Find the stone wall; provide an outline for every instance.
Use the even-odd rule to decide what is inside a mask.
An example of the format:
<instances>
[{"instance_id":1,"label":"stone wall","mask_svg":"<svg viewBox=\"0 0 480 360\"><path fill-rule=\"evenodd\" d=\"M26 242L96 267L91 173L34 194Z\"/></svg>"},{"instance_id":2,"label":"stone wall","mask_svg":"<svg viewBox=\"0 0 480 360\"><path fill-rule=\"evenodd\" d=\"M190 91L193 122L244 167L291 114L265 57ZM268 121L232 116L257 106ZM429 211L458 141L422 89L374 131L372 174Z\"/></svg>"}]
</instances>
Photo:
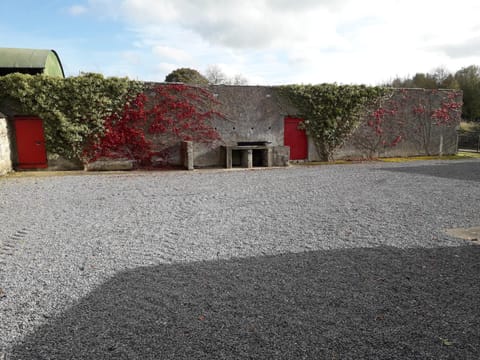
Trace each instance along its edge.
<instances>
[{"instance_id":1,"label":"stone wall","mask_svg":"<svg viewBox=\"0 0 480 360\"><path fill-rule=\"evenodd\" d=\"M359 127L346 142L346 143L335 152L334 158L340 159L344 158L389 157L403 157L421 155L454 154L457 150L457 136L456 129L460 121L460 110L448 124L437 126L430 116L431 112L441 107L442 102L454 101L458 103L462 102L462 92L453 90L395 89L390 99L381 105L384 109L392 111L392 115L384 115L382 128L389 135L384 137L385 145L379 145L374 153L358 144L373 134L372 141L379 140L367 125L372 113L364 117ZM196 167L213 166L223 166L226 160L221 147L222 143L228 145L233 145L240 141L270 141L272 146L284 146L284 118L288 115L295 115L297 110L288 106L276 93L274 87L260 86L232 86L218 85L210 88L221 105L219 109L226 117L215 119L213 125L220 135L222 142L212 144L194 144L194 163ZM313 142L309 138L309 151L308 160L313 161L320 160ZM425 107L425 114L415 114L414 109ZM397 136L402 137L398 144L390 146Z\"/></svg>"},{"instance_id":2,"label":"stone wall","mask_svg":"<svg viewBox=\"0 0 480 360\"><path fill-rule=\"evenodd\" d=\"M217 110L224 116L213 118L211 125L221 138L209 143L194 142L189 149L188 155L178 138L165 135L155 135L148 138L154 143L153 150L158 154L153 160L153 166L184 166L186 157L193 158L193 166L197 168L210 167L226 167L225 147L235 145L240 142L267 141L272 148L273 166L282 166L287 165L289 149L284 147L284 120L286 116L295 116L298 111L288 105L285 100L278 96L275 87L263 86L236 86L216 85L209 88L219 103ZM384 127L391 135L402 134L402 140L395 147L388 146L392 138L387 139L387 146L379 146L374 153L358 146L358 140L371 130L366 125L370 117L365 117L360 126L334 155L335 158L361 158L375 156L408 156L426 154L454 154L457 150L457 139L456 128L460 120L460 115L448 124L443 126L435 126L432 121L428 121L428 144L423 143L417 128L423 119L411 110L420 104L427 109L427 113L440 106L446 98L461 102L462 92L449 90L396 89L389 103L383 105L388 109L396 109L395 116L386 117ZM11 157L15 162L15 152L13 144L8 143L6 120L0 117L0 174L12 169ZM308 160L314 161L319 159L313 142L309 139ZM49 156L49 167L55 165L55 169L67 168L66 163L57 161ZM5 113L8 107L1 107ZM78 163L71 165L78 168ZM156 84L146 84L152 86Z\"/></svg>"},{"instance_id":3,"label":"stone wall","mask_svg":"<svg viewBox=\"0 0 480 360\"><path fill-rule=\"evenodd\" d=\"M273 148L273 166L285 166L283 125L284 117L289 113L276 95L274 88L266 86L238 86L216 85L209 88L220 104L217 110L225 116L214 119L212 126L220 135L221 141L210 144L194 144L194 167L202 167L225 166L225 145L235 145L239 142L268 141Z\"/></svg>"},{"instance_id":4,"label":"stone wall","mask_svg":"<svg viewBox=\"0 0 480 360\"><path fill-rule=\"evenodd\" d=\"M455 154L457 150L457 128L460 124L461 116L462 92L454 90L405 89L395 89L393 95L380 106L385 110L385 115L381 117L381 128L382 132L379 136L368 123L372 124L376 119L371 112L365 117L360 125L349 139L335 154L336 158L349 157L369 156L388 157L426 155L442 155ZM367 145L377 142L376 151L369 150ZM400 139L396 145L392 146L396 138ZM378 142L383 141L385 146ZM441 118L442 114L447 118Z\"/></svg>"},{"instance_id":5,"label":"stone wall","mask_svg":"<svg viewBox=\"0 0 480 360\"><path fill-rule=\"evenodd\" d=\"M263 86L233 86L219 85L210 87L216 98L221 104L219 110L226 117L215 119L214 126L219 133L226 145L233 145L240 141L269 141L273 145L283 145L283 124L284 118L287 114L282 110L281 103L276 95L274 88Z\"/></svg>"},{"instance_id":6,"label":"stone wall","mask_svg":"<svg viewBox=\"0 0 480 360\"><path fill-rule=\"evenodd\" d=\"M10 143L8 130L7 123L6 119L4 115L0 113L0 175L3 175L11 171L12 171L11 152L10 147Z\"/></svg>"}]
</instances>

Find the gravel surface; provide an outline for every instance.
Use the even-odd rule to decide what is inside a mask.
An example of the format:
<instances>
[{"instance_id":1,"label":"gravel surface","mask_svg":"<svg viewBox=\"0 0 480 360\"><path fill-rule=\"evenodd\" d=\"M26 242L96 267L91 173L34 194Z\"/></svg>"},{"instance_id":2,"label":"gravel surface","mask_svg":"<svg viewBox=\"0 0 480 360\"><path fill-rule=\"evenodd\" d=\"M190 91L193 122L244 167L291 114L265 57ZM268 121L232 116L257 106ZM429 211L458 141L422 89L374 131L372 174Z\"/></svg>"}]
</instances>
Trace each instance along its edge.
<instances>
[{"instance_id":1,"label":"gravel surface","mask_svg":"<svg viewBox=\"0 0 480 360\"><path fill-rule=\"evenodd\" d=\"M480 359L480 286L478 282L480 246L446 235L444 229L480 226L480 160L442 162L437 161L394 164L379 163L246 171L161 172L50 177L7 177L0 180L0 359L32 359L101 358L124 359L214 358L331 359L357 358Z\"/></svg>"}]
</instances>

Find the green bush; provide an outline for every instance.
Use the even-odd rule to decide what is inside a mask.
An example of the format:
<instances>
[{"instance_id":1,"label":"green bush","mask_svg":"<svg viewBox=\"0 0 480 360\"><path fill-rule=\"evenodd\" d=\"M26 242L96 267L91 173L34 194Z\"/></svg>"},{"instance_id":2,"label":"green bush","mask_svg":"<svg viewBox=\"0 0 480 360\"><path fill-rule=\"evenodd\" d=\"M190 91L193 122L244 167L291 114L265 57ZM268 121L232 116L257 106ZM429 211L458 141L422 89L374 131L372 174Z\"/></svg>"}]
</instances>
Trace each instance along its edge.
<instances>
[{"instance_id":1,"label":"green bush","mask_svg":"<svg viewBox=\"0 0 480 360\"><path fill-rule=\"evenodd\" d=\"M6 104L14 109L14 113L39 116L44 122L47 151L52 154L57 154L69 159L82 160L83 150L87 144L99 138L104 133L104 119L108 116L121 110L129 100L134 97L143 90L143 85L139 82L123 78L110 77L106 78L99 74L87 73L75 77L59 78L43 75L29 75L16 73L0 77L0 106Z\"/></svg>"},{"instance_id":2,"label":"green bush","mask_svg":"<svg viewBox=\"0 0 480 360\"><path fill-rule=\"evenodd\" d=\"M297 115L304 120L303 125L307 133L313 140L320 156L323 161L331 161L334 150L343 144L359 124L362 115L391 90L381 87L369 87L362 85L351 85L321 84L319 85L288 85L278 87L280 94L290 102L298 111Z\"/></svg>"}]
</instances>

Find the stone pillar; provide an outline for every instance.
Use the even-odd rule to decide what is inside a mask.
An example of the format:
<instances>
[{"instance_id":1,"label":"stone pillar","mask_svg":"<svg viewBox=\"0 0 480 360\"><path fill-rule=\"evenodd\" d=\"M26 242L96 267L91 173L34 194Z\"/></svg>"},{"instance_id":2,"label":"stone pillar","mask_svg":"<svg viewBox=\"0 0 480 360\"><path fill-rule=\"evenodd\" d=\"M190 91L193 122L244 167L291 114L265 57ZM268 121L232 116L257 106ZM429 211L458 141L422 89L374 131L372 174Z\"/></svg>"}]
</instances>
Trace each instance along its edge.
<instances>
[{"instance_id":1,"label":"stone pillar","mask_svg":"<svg viewBox=\"0 0 480 360\"><path fill-rule=\"evenodd\" d=\"M0 112L0 175L3 175L7 173L12 171L11 152L10 142L8 133L7 122L5 116Z\"/></svg>"},{"instance_id":2,"label":"stone pillar","mask_svg":"<svg viewBox=\"0 0 480 360\"><path fill-rule=\"evenodd\" d=\"M191 141L186 141L184 142L183 143L183 147L184 167L188 170L194 170L194 161L193 142Z\"/></svg>"},{"instance_id":3,"label":"stone pillar","mask_svg":"<svg viewBox=\"0 0 480 360\"><path fill-rule=\"evenodd\" d=\"M251 149L245 149L247 150L242 150L242 167L248 168L252 168L253 166L253 150Z\"/></svg>"},{"instance_id":4,"label":"stone pillar","mask_svg":"<svg viewBox=\"0 0 480 360\"><path fill-rule=\"evenodd\" d=\"M286 146L277 146L273 148L273 166L288 166L289 164L290 151L290 147Z\"/></svg>"},{"instance_id":5,"label":"stone pillar","mask_svg":"<svg viewBox=\"0 0 480 360\"><path fill-rule=\"evenodd\" d=\"M226 168L228 169L232 168L232 148L229 146L225 146L226 152Z\"/></svg>"},{"instance_id":6,"label":"stone pillar","mask_svg":"<svg viewBox=\"0 0 480 360\"><path fill-rule=\"evenodd\" d=\"M271 147L268 147L266 151L266 166L268 167L272 167L273 161L273 152Z\"/></svg>"}]
</instances>

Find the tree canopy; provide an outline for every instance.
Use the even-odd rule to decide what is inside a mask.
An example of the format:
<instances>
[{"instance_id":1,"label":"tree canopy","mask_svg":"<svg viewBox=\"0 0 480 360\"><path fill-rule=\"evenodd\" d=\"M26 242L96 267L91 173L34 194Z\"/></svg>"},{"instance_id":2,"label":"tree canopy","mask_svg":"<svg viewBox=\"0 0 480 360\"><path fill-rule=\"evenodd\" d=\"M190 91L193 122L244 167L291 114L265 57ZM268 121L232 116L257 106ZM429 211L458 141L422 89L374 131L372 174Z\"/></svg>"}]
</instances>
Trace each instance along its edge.
<instances>
[{"instance_id":1,"label":"tree canopy","mask_svg":"<svg viewBox=\"0 0 480 360\"><path fill-rule=\"evenodd\" d=\"M462 114L463 118L469 120L480 120L480 66L471 65L456 72L455 78L458 83L461 90L463 90L463 102L464 102Z\"/></svg>"},{"instance_id":2,"label":"tree canopy","mask_svg":"<svg viewBox=\"0 0 480 360\"><path fill-rule=\"evenodd\" d=\"M165 82L178 82L186 84L197 85L209 85L209 80L196 70L189 68L180 68L173 71L166 76Z\"/></svg>"},{"instance_id":3,"label":"tree canopy","mask_svg":"<svg viewBox=\"0 0 480 360\"><path fill-rule=\"evenodd\" d=\"M180 68L173 71L166 76L165 82L175 82L193 85L248 85L248 80L244 76L240 74L230 77L224 73L222 69L217 65L210 65L206 70L204 75L194 69L188 68Z\"/></svg>"},{"instance_id":4,"label":"tree canopy","mask_svg":"<svg viewBox=\"0 0 480 360\"><path fill-rule=\"evenodd\" d=\"M451 73L443 68L438 68L429 73L418 73L410 78L397 78L387 85L399 88L414 88L437 89L459 89L463 91L463 106L462 115L463 119L473 121L480 121L480 66L472 65L459 70L455 73Z\"/></svg>"}]
</instances>

